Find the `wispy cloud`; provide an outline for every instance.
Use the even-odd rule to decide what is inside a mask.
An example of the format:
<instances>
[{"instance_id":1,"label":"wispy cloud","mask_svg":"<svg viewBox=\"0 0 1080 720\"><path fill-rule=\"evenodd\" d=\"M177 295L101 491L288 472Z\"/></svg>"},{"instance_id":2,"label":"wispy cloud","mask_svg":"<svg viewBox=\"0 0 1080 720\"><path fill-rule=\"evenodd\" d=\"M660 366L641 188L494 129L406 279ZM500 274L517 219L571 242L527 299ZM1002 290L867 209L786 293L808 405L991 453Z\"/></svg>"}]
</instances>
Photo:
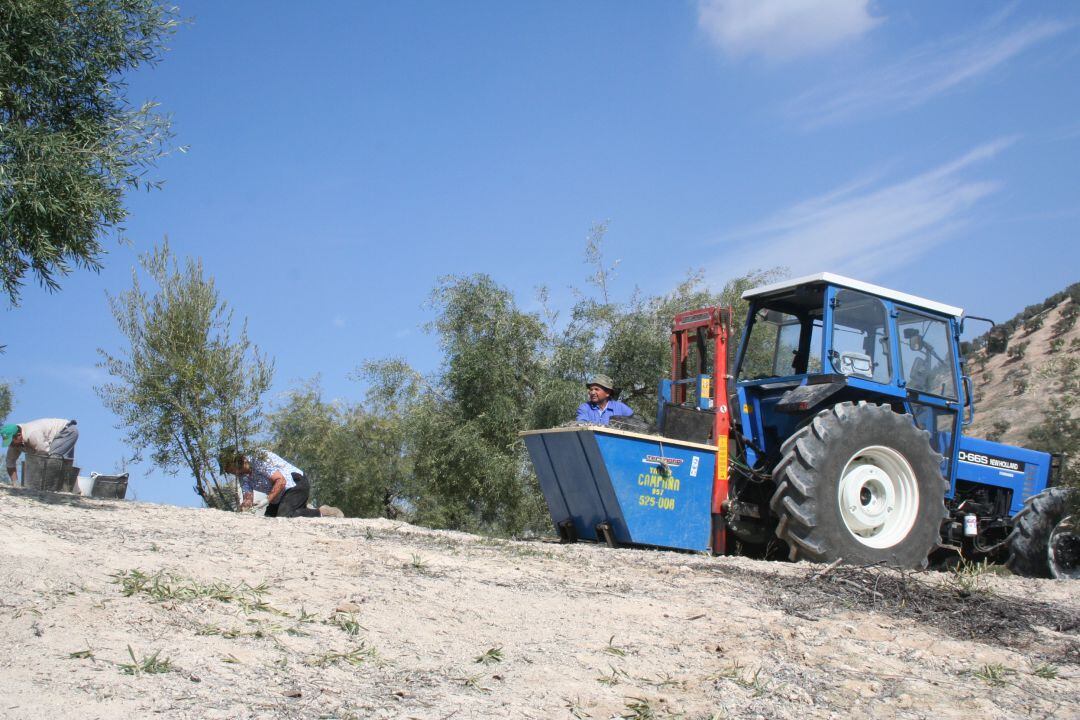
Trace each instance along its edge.
<instances>
[{"instance_id":1,"label":"wispy cloud","mask_svg":"<svg viewBox=\"0 0 1080 720\"><path fill-rule=\"evenodd\" d=\"M796 275L819 271L833 271L871 279L912 262L952 236L968 222L968 211L977 203L997 191L1001 185L995 180L965 178L966 170L995 156L1015 142L1015 138L1002 138L973 150L957 159L906 180L885 184L877 180L861 181L795 205L758 224L730 233L720 241L725 248L724 264L726 272L785 265Z\"/></svg>"},{"instance_id":2,"label":"wispy cloud","mask_svg":"<svg viewBox=\"0 0 1080 720\"><path fill-rule=\"evenodd\" d=\"M347 323L346 317L342 314L337 314L333 316L331 323L332 322L333 327L338 328L344 328Z\"/></svg>"},{"instance_id":3,"label":"wispy cloud","mask_svg":"<svg viewBox=\"0 0 1080 720\"><path fill-rule=\"evenodd\" d=\"M1072 125L1061 128L1054 132L1052 132L1048 138L1048 141L1052 142L1069 141L1080 137L1080 122Z\"/></svg>"},{"instance_id":4,"label":"wispy cloud","mask_svg":"<svg viewBox=\"0 0 1080 720\"><path fill-rule=\"evenodd\" d=\"M891 64L864 72L850 79L817 87L796 98L788 110L808 128L840 123L861 116L877 113L902 111L921 105L936 97L979 79L1023 52L1071 28L1071 24L1055 20L1040 20L1022 24L1009 21L1010 11L1005 11L990 18L973 31L916 49Z\"/></svg>"},{"instance_id":5,"label":"wispy cloud","mask_svg":"<svg viewBox=\"0 0 1080 720\"><path fill-rule=\"evenodd\" d=\"M698 24L708 37L728 55L738 57L756 54L771 60L788 60L825 51L847 40L860 36L880 23L883 19L870 16L868 0L699 0Z\"/></svg>"}]
</instances>

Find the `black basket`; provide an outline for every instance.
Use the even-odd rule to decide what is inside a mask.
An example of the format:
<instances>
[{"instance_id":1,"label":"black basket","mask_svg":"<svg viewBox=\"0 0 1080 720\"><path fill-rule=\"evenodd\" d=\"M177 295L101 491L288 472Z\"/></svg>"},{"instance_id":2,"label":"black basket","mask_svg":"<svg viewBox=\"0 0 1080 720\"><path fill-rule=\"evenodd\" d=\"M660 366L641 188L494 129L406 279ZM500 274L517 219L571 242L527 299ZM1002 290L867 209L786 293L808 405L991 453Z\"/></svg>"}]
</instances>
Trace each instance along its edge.
<instances>
[{"instance_id":1,"label":"black basket","mask_svg":"<svg viewBox=\"0 0 1080 720\"><path fill-rule=\"evenodd\" d=\"M56 492L73 492L79 469L73 466L73 459L27 453L22 465L22 487L29 489Z\"/></svg>"},{"instance_id":2,"label":"black basket","mask_svg":"<svg viewBox=\"0 0 1080 720\"><path fill-rule=\"evenodd\" d=\"M124 499L126 493L128 482L128 473L124 473L120 475L103 475L99 474L94 477L94 482L91 497L110 499Z\"/></svg>"}]
</instances>

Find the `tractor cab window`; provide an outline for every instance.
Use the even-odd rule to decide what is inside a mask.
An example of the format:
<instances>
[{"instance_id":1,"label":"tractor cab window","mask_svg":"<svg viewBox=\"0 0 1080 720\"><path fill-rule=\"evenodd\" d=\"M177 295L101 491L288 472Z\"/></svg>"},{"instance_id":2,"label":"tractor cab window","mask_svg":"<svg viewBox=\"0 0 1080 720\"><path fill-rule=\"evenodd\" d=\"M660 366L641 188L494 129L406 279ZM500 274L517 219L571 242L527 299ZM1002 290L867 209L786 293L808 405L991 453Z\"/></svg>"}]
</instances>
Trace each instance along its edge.
<instances>
[{"instance_id":1,"label":"tractor cab window","mask_svg":"<svg viewBox=\"0 0 1080 720\"><path fill-rule=\"evenodd\" d=\"M800 317L779 310L764 308L756 313L739 374L740 379L784 377L812 372L820 372L821 321L819 312L814 316L810 314Z\"/></svg>"},{"instance_id":2,"label":"tractor cab window","mask_svg":"<svg viewBox=\"0 0 1080 720\"><path fill-rule=\"evenodd\" d=\"M958 399L954 373L954 365L948 325L946 321L907 311L900 311L897 320L897 330L900 335L900 354L903 373L907 388L943 397L952 400Z\"/></svg>"},{"instance_id":3,"label":"tractor cab window","mask_svg":"<svg viewBox=\"0 0 1080 720\"><path fill-rule=\"evenodd\" d=\"M881 383L889 383L891 376L891 362L889 353L888 316L882 300L857 291L842 289L837 293L833 302L832 338L829 358L834 372Z\"/></svg>"}]
</instances>

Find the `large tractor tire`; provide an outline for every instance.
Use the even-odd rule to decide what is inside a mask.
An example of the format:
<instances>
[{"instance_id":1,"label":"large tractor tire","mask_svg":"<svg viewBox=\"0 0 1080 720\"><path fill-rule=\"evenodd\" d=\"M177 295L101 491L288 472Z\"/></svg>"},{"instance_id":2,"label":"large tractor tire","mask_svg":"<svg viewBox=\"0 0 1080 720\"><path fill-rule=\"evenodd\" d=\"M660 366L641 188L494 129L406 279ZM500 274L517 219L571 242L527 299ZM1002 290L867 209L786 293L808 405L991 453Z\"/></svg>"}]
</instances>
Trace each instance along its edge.
<instances>
[{"instance_id":1,"label":"large tractor tire","mask_svg":"<svg viewBox=\"0 0 1080 720\"><path fill-rule=\"evenodd\" d=\"M806 559L821 562L841 560L850 564L882 563L899 567L925 568L928 556L940 543L940 527L945 514L944 498L948 485L941 472L941 455L931 448L928 433L915 426L912 416L897 413L885 405L845 402L822 411L783 444L780 461L772 474L778 485L769 505L778 518L776 535L788 544L791 560Z\"/></svg>"},{"instance_id":2,"label":"large tractor tire","mask_svg":"<svg viewBox=\"0 0 1080 720\"><path fill-rule=\"evenodd\" d=\"M1057 487L1046 490L1028 499L1024 507L1015 517L1015 525L1009 539L1009 557L1006 565L1016 574L1035 577L1070 579L1080 579L1080 517L1075 513L1076 491L1070 488Z\"/></svg>"}]
</instances>

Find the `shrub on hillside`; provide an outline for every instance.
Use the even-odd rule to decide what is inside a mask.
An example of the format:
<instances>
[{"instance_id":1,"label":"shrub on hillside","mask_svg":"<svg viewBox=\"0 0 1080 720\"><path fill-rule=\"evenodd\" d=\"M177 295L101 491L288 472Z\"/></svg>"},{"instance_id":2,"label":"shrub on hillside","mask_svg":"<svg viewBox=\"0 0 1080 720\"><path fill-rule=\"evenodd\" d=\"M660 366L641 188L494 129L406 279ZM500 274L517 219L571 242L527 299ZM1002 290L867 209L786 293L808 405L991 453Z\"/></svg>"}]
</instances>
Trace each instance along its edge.
<instances>
[{"instance_id":1,"label":"shrub on hillside","mask_svg":"<svg viewBox=\"0 0 1080 720\"><path fill-rule=\"evenodd\" d=\"M1004 435L1010 428L1010 422L1003 420L998 420L993 423L990 431L986 433L986 439L995 442L999 442Z\"/></svg>"},{"instance_id":2,"label":"shrub on hillside","mask_svg":"<svg viewBox=\"0 0 1080 720\"><path fill-rule=\"evenodd\" d=\"M1010 361L1015 361L1023 358L1029 345L1029 341L1023 341L1025 342L1016 343L1010 346L1007 351L1007 355Z\"/></svg>"}]
</instances>

